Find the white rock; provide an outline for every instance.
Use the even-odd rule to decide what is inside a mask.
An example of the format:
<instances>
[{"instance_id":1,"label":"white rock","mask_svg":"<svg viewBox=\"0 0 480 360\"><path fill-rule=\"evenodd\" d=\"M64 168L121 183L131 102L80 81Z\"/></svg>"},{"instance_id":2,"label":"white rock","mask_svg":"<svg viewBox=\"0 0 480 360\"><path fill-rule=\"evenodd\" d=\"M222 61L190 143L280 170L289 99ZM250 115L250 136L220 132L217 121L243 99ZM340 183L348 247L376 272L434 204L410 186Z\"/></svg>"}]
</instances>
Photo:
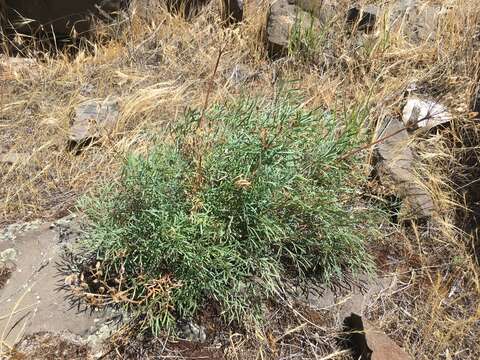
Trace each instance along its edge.
<instances>
[{"instance_id":1,"label":"white rock","mask_svg":"<svg viewBox=\"0 0 480 360\"><path fill-rule=\"evenodd\" d=\"M452 121L452 116L444 105L429 99L421 99L417 97L412 97L408 99L403 111L402 119L405 125L406 126L416 128L418 127L430 129L437 126Z\"/></svg>"}]
</instances>

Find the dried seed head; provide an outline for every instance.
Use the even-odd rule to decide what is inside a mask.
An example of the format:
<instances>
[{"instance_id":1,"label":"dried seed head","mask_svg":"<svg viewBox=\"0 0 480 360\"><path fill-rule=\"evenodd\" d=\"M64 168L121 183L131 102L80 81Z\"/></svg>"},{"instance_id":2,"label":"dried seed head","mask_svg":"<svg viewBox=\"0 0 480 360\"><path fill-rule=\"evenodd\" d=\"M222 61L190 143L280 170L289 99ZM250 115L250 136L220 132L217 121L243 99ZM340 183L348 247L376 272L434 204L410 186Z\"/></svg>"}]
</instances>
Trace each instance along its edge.
<instances>
[{"instance_id":1,"label":"dried seed head","mask_svg":"<svg viewBox=\"0 0 480 360\"><path fill-rule=\"evenodd\" d=\"M236 179L235 184L234 182L236 188L241 189L246 189L250 187L251 186L251 182L246 179L243 179L241 178L237 180Z\"/></svg>"}]
</instances>

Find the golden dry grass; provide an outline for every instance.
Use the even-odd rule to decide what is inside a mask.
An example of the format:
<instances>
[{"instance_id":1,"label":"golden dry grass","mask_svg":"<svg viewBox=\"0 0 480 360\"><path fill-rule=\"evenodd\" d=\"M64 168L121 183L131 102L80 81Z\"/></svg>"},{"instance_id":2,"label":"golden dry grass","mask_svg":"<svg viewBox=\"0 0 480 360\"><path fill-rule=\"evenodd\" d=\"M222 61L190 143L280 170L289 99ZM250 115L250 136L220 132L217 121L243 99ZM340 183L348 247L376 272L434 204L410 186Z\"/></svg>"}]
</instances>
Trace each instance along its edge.
<instances>
[{"instance_id":1,"label":"golden dry grass","mask_svg":"<svg viewBox=\"0 0 480 360\"><path fill-rule=\"evenodd\" d=\"M324 108L347 116L361 112L366 132L372 135L379 119L386 114L400 112L407 85L415 81L422 91L448 106L455 118L450 126L435 134L419 136L415 143L421 160L417 163L419 180L430 192L436 204L436 213L430 226L397 227L371 250L379 255L381 268L397 280L398 290L386 293L369 307L369 318L388 333L416 359L480 359L480 285L478 261L475 257L475 240L463 231L463 217L472 218L465 192L480 189L468 183L475 181L475 160L480 163L480 131L478 122L472 121L469 112L473 92L478 83L480 51L479 31L480 7L470 0L447 0L434 2L445 6L435 39L413 44L398 31L390 30L380 23L373 33L352 36L345 30L343 11L332 21L326 45L312 63L294 57L273 62L267 59L263 42L268 1L246 1L247 15L244 23L229 28L222 25L219 4L214 2L204 8L198 16L188 21L170 14L162 7L153 7L147 12L136 6L131 19L114 28L100 29L101 33L117 34L95 45L94 52L81 51L74 57L47 55L30 65L15 72L7 66L0 75L0 146L9 151L27 154L26 161L9 166L0 164L0 225L36 218L54 219L72 209L78 197L114 177L127 152L145 152L166 127L190 108L201 108L219 50L224 49L210 99L210 103L227 101L244 93L273 96L279 81L298 80L291 84L306 93L305 106ZM115 132L99 146L93 146L76 155L66 151L66 142L72 111L83 99L115 96L121 98L121 118ZM283 347L274 339L285 339L271 329L259 329L250 340L232 333L227 354L231 359L275 358ZM320 325L324 345L323 354L333 359L345 357L332 341L336 324L331 318L325 324L302 326L306 317L295 315L289 324L281 323L288 338L304 347L320 345L308 343L304 331L315 332ZM252 76L240 86L232 80L231 73L239 63ZM362 153L367 163L372 151L368 149ZM340 1L339 9L346 9L348 1Z\"/></svg>"}]
</instances>

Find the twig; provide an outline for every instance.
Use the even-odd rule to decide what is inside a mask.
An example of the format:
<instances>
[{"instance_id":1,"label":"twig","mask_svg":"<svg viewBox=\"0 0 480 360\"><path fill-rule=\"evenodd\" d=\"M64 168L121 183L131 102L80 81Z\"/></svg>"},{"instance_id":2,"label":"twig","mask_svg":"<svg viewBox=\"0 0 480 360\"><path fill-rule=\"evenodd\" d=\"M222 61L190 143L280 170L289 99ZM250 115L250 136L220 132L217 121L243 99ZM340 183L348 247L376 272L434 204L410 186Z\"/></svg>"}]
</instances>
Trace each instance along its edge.
<instances>
[{"instance_id":1,"label":"twig","mask_svg":"<svg viewBox=\"0 0 480 360\"><path fill-rule=\"evenodd\" d=\"M220 60L224 50L223 46L219 51L216 62L214 70L210 80L205 99L204 105L202 109L201 115L198 123L198 127L201 128L204 126L205 118L205 113L208 106L210 95L213 89L213 87L215 76L217 72Z\"/></svg>"}]
</instances>

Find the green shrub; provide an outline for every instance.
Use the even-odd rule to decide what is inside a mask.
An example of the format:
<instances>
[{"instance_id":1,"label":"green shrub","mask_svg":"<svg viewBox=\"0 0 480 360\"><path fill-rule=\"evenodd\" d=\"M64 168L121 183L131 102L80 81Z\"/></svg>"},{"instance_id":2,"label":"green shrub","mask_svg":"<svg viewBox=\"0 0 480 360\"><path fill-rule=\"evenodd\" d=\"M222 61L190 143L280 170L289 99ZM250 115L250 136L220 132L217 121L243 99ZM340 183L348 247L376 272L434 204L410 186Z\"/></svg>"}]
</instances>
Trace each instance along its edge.
<instances>
[{"instance_id":1,"label":"green shrub","mask_svg":"<svg viewBox=\"0 0 480 360\"><path fill-rule=\"evenodd\" d=\"M192 318L207 302L217 303L226 322L240 322L247 316L260 314L261 302L276 293L288 279L314 278L325 284L342 277L342 273L369 270L370 262L364 248L366 222L370 213L358 205L354 164L338 158L354 146L357 131L353 122L338 130L336 118L329 114L305 111L285 99L274 102L243 100L233 105L215 107L206 115L212 125L198 137L194 136L199 118L198 114L190 114L172 133L170 140L158 145L148 157L130 156L126 162L120 180L106 188L100 197L87 199L82 205L92 224L84 243L98 263L90 274L97 273L97 287L88 291L98 293L102 283L103 303L113 302L122 305L154 333L173 327L176 318Z\"/></svg>"}]
</instances>

